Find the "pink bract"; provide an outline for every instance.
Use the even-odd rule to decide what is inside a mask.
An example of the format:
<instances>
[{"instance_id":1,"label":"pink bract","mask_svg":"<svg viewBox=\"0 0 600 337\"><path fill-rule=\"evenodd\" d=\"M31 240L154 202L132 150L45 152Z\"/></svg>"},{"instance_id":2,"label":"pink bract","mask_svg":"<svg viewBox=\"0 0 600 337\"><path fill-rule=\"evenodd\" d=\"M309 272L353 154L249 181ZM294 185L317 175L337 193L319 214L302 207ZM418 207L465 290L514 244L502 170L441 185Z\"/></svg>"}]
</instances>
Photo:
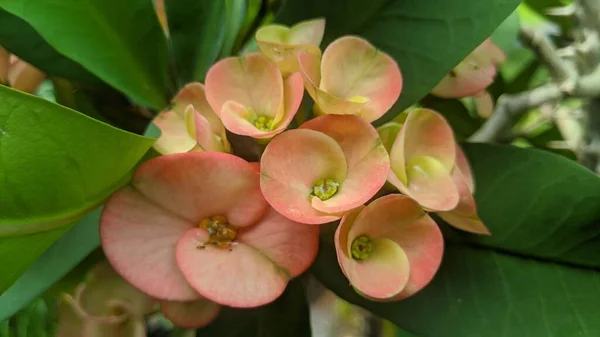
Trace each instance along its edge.
<instances>
[{"instance_id":1,"label":"pink bract","mask_svg":"<svg viewBox=\"0 0 600 337\"><path fill-rule=\"evenodd\" d=\"M276 64L260 53L252 53L241 57L230 57L216 63L209 71L206 78L206 92L208 101L213 110L218 114L226 128L233 133L256 138L270 138L286 129L299 108L303 94L303 85L300 73L293 73L284 80Z\"/></svg>"},{"instance_id":2,"label":"pink bract","mask_svg":"<svg viewBox=\"0 0 600 337\"><path fill-rule=\"evenodd\" d=\"M456 146L456 165L452 173L452 177L457 187L460 197L458 205L452 210L444 212L438 212L438 215L449 224L459 229L477 234L490 235L490 231L480 219L478 215L475 200L473 197L474 189L474 183L472 174L466 157L460 148Z\"/></svg>"},{"instance_id":3,"label":"pink bract","mask_svg":"<svg viewBox=\"0 0 600 337\"><path fill-rule=\"evenodd\" d=\"M451 210L457 206L459 199L459 194L452 176L456 155L455 143L452 130L445 119L435 111L426 109L415 109L410 111L397 136L390 151L391 168L388 181L406 195L412 198L424 207L430 210L441 211Z\"/></svg>"},{"instance_id":4,"label":"pink bract","mask_svg":"<svg viewBox=\"0 0 600 337\"><path fill-rule=\"evenodd\" d=\"M496 74L496 67L505 61L506 57L503 51L492 42L491 39L487 39L440 81L432 91L433 95L446 98L458 98L470 96L475 96L480 93L492 83Z\"/></svg>"},{"instance_id":5,"label":"pink bract","mask_svg":"<svg viewBox=\"0 0 600 337\"><path fill-rule=\"evenodd\" d=\"M318 56L322 55L319 48L325 29L325 19L319 18L320 19L309 20L301 22L291 27L275 24L265 26L257 30L255 37L260 50L268 57L277 64L284 77L299 70L297 55L298 51L304 51Z\"/></svg>"},{"instance_id":6,"label":"pink bract","mask_svg":"<svg viewBox=\"0 0 600 337\"><path fill-rule=\"evenodd\" d=\"M378 50L364 39L353 36L347 36L338 39L330 44L325 51L322 58L313 53L298 51L298 60L306 89L315 102L316 108L321 114L347 114L358 115L370 122L379 118L390 109L399 97L402 87L402 77L397 64L390 56Z\"/></svg>"},{"instance_id":7,"label":"pink bract","mask_svg":"<svg viewBox=\"0 0 600 337\"><path fill-rule=\"evenodd\" d=\"M230 152L231 148L226 136L225 128L218 117L207 102L204 87L201 83L190 83L181 90L174 99L172 109L160 113L153 121L161 131L161 135L155 143L154 148L161 154L181 153L191 151L211 151Z\"/></svg>"},{"instance_id":8,"label":"pink bract","mask_svg":"<svg viewBox=\"0 0 600 337\"><path fill-rule=\"evenodd\" d=\"M261 159L261 188L266 199L279 213L295 221L308 224L321 224L339 219L343 213L361 205L373 197L385 182L389 169L389 157L375 129L367 122L358 116L348 115L324 115L305 123L299 129L288 131L274 138L266 148Z\"/></svg>"},{"instance_id":9,"label":"pink bract","mask_svg":"<svg viewBox=\"0 0 600 337\"><path fill-rule=\"evenodd\" d=\"M365 297L381 301L402 299L417 292L430 282L440 265L443 252L443 238L437 225L411 198L397 194L392 194L380 198L365 206L356 209L345 214L335 233L335 244L338 261L344 273L354 288Z\"/></svg>"},{"instance_id":10,"label":"pink bract","mask_svg":"<svg viewBox=\"0 0 600 337\"><path fill-rule=\"evenodd\" d=\"M257 166L230 154L214 152L190 152L158 157L143 163L136 172L130 185L118 191L107 202L101 218L100 231L103 248L108 259L119 274L137 288L155 298L171 301L192 301L204 298L220 304L238 307L253 307L271 302L282 293L289 280L307 269L316 256L318 241L318 228L300 225L282 216L270 208L262 196L259 185L259 174Z\"/></svg>"}]
</instances>

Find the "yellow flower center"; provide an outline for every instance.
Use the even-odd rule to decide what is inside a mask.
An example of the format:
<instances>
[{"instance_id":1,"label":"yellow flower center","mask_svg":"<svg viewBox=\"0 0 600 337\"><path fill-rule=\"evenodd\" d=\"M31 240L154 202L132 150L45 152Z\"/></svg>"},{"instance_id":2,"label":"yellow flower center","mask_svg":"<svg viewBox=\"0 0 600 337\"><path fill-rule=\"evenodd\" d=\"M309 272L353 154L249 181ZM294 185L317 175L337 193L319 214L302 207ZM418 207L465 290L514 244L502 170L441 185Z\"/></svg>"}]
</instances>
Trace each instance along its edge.
<instances>
[{"instance_id":1,"label":"yellow flower center","mask_svg":"<svg viewBox=\"0 0 600 337\"><path fill-rule=\"evenodd\" d=\"M375 247L373 242L370 237L364 235L360 235L353 240L351 246L351 254L353 259L361 261L366 260L373 251Z\"/></svg>"},{"instance_id":2,"label":"yellow flower center","mask_svg":"<svg viewBox=\"0 0 600 337\"><path fill-rule=\"evenodd\" d=\"M273 122L274 122L273 118L265 116L257 116L252 123L258 130L263 131L271 131L273 128Z\"/></svg>"},{"instance_id":3,"label":"yellow flower center","mask_svg":"<svg viewBox=\"0 0 600 337\"><path fill-rule=\"evenodd\" d=\"M198 246L198 248L205 248L205 246L211 244L219 248L225 248L231 250L237 235L237 230L235 227L228 223L227 218L223 216L215 216L204 219L200 222L198 226L199 227L207 230L210 238L204 243Z\"/></svg>"},{"instance_id":4,"label":"yellow flower center","mask_svg":"<svg viewBox=\"0 0 600 337\"><path fill-rule=\"evenodd\" d=\"M331 179L321 179L315 183L312 190L312 194L316 196L323 201L327 200L334 196L337 192L340 184L336 181Z\"/></svg>"}]
</instances>

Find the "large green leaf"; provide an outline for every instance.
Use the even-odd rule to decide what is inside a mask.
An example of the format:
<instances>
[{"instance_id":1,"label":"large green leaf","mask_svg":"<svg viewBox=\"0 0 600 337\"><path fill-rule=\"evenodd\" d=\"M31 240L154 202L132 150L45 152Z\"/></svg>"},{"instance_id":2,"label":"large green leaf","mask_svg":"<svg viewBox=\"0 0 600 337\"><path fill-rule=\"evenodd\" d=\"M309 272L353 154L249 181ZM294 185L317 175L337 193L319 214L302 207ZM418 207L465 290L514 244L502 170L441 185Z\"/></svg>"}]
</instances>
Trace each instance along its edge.
<instances>
[{"instance_id":1,"label":"large green leaf","mask_svg":"<svg viewBox=\"0 0 600 337\"><path fill-rule=\"evenodd\" d=\"M203 82L207 71L217 58L222 46L225 34L226 11L224 1L168 0L165 3L173 51L179 80L181 85L193 81Z\"/></svg>"},{"instance_id":2,"label":"large green leaf","mask_svg":"<svg viewBox=\"0 0 600 337\"><path fill-rule=\"evenodd\" d=\"M121 185L126 182L132 169L152 145L153 139L125 132L43 99L0 86L0 241L0 258L8 263L0 263L0 294L4 291L40 254L69 229L68 225L73 223L99 204Z\"/></svg>"},{"instance_id":3,"label":"large green leaf","mask_svg":"<svg viewBox=\"0 0 600 337\"><path fill-rule=\"evenodd\" d=\"M410 299L388 304L371 302L357 295L348 284L337 264L334 249L328 242L323 244L312 270L325 285L350 302L361 305L394 322L403 328L422 337L520 336L545 337L579 336L590 337L600 335L600 322L597 318L597 304L600 300L600 275L598 268L600 257L600 178L565 158L538 150L480 144L466 144L465 149L475 172L477 188L476 196L481 216L492 232L492 238L475 240L473 235L458 235L452 230L447 232L447 246L442 266L432 283Z\"/></svg>"},{"instance_id":4,"label":"large green leaf","mask_svg":"<svg viewBox=\"0 0 600 337\"><path fill-rule=\"evenodd\" d=\"M311 333L309 309L301 279L290 282L284 293L275 301L265 306L251 309L243 309L225 308L213 323L207 327L197 331L197 336L202 337L285 337L310 337Z\"/></svg>"},{"instance_id":5,"label":"large green leaf","mask_svg":"<svg viewBox=\"0 0 600 337\"><path fill-rule=\"evenodd\" d=\"M59 239L32 264L28 268L7 291L0 295L0 321L7 319L47 290L78 264L100 244L98 229L98 225L101 209L88 214L69 231ZM26 235L18 238L26 238ZM0 253L0 257L6 256ZM14 259L14 255L9 258Z\"/></svg>"},{"instance_id":6,"label":"large green leaf","mask_svg":"<svg viewBox=\"0 0 600 337\"><path fill-rule=\"evenodd\" d=\"M152 0L63 0L59 1L51 0L24 1L0 0L0 7L24 19L49 43L61 53L87 68L97 76L116 88L126 93L139 103L158 109L162 108L167 104L168 89L167 70L168 48L165 36L158 21Z\"/></svg>"},{"instance_id":7,"label":"large green leaf","mask_svg":"<svg viewBox=\"0 0 600 337\"><path fill-rule=\"evenodd\" d=\"M327 17L324 45L341 35L350 34L361 35L392 56L399 63L403 76L404 84L402 93L396 107L403 110L424 96L456 65L496 29L499 24L518 6L520 0L491 0L483 1L461 0L438 0L434 1L414 0L286 0L276 20L286 24L292 24L301 20L318 17ZM389 114L378 122L384 122L394 117Z\"/></svg>"},{"instance_id":8,"label":"large green leaf","mask_svg":"<svg viewBox=\"0 0 600 337\"><path fill-rule=\"evenodd\" d=\"M0 45L12 53L48 74L58 76L85 83L98 83L101 81L86 70L80 65L61 54L44 40L29 24L20 18L6 11L0 9Z\"/></svg>"}]
</instances>

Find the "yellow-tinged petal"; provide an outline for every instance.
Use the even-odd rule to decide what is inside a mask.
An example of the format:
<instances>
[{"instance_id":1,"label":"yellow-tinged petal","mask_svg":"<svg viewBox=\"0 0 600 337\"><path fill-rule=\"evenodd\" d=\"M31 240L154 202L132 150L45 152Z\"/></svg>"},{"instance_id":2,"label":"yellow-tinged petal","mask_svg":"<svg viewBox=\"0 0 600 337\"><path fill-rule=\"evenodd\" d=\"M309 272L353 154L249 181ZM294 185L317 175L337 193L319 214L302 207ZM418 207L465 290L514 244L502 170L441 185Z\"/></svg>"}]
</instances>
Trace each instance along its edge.
<instances>
[{"instance_id":1,"label":"yellow-tinged petal","mask_svg":"<svg viewBox=\"0 0 600 337\"><path fill-rule=\"evenodd\" d=\"M329 45L323 54L321 62L321 80L319 86L322 90L333 96L356 103L364 104L360 112L361 116L369 121L374 121L387 112L399 97L402 87L402 77L397 64L389 55L378 50L364 39L353 36L347 36L338 39ZM329 113L325 108L321 106L325 112Z\"/></svg>"},{"instance_id":2,"label":"yellow-tinged petal","mask_svg":"<svg viewBox=\"0 0 600 337\"><path fill-rule=\"evenodd\" d=\"M153 145L153 146L158 152L162 154L181 153L191 151L197 144L195 137L189 133L184 118L171 110L160 113L153 121L156 126L161 130L161 135Z\"/></svg>"}]
</instances>

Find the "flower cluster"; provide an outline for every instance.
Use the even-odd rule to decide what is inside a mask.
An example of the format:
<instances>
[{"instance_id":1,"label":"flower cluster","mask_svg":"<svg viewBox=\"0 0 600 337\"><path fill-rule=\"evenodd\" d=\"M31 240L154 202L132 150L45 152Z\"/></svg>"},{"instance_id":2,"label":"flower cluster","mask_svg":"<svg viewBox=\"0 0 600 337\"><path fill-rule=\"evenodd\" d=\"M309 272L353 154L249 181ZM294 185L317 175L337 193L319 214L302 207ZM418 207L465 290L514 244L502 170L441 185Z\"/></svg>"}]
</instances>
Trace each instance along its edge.
<instances>
[{"instance_id":1,"label":"flower cluster","mask_svg":"<svg viewBox=\"0 0 600 337\"><path fill-rule=\"evenodd\" d=\"M163 132L154 147L163 155L139 165L130 185L115 193L106 204L100 226L103 250L115 270L137 289L161 301L164 312L213 317L219 306L257 307L275 300L284 290L289 280L302 274L312 264L318 249L319 225L340 220L334 239L339 264L355 290L370 299L389 300L404 298L424 287L433 277L441 262L443 243L441 232L427 212L436 212L451 225L476 233L487 233L486 227L479 221L473 197L473 180L465 157L456 144L450 127L442 116L432 110L414 109L378 129L370 124L386 113L399 98L403 83L399 67L391 57L357 36L337 38L322 53L319 47L324 34L325 20L316 18L290 28L277 25L261 28L255 36L261 52L221 60L208 71L205 84L190 83L176 96L170 109L159 114L154 122ZM230 143L233 134L255 140L261 150L259 162L249 162L236 155L242 152ZM316 116L305 121L296 114L309 101ZM401 192L384 195L391 185Z\"/></svg>"}]
</instances>

